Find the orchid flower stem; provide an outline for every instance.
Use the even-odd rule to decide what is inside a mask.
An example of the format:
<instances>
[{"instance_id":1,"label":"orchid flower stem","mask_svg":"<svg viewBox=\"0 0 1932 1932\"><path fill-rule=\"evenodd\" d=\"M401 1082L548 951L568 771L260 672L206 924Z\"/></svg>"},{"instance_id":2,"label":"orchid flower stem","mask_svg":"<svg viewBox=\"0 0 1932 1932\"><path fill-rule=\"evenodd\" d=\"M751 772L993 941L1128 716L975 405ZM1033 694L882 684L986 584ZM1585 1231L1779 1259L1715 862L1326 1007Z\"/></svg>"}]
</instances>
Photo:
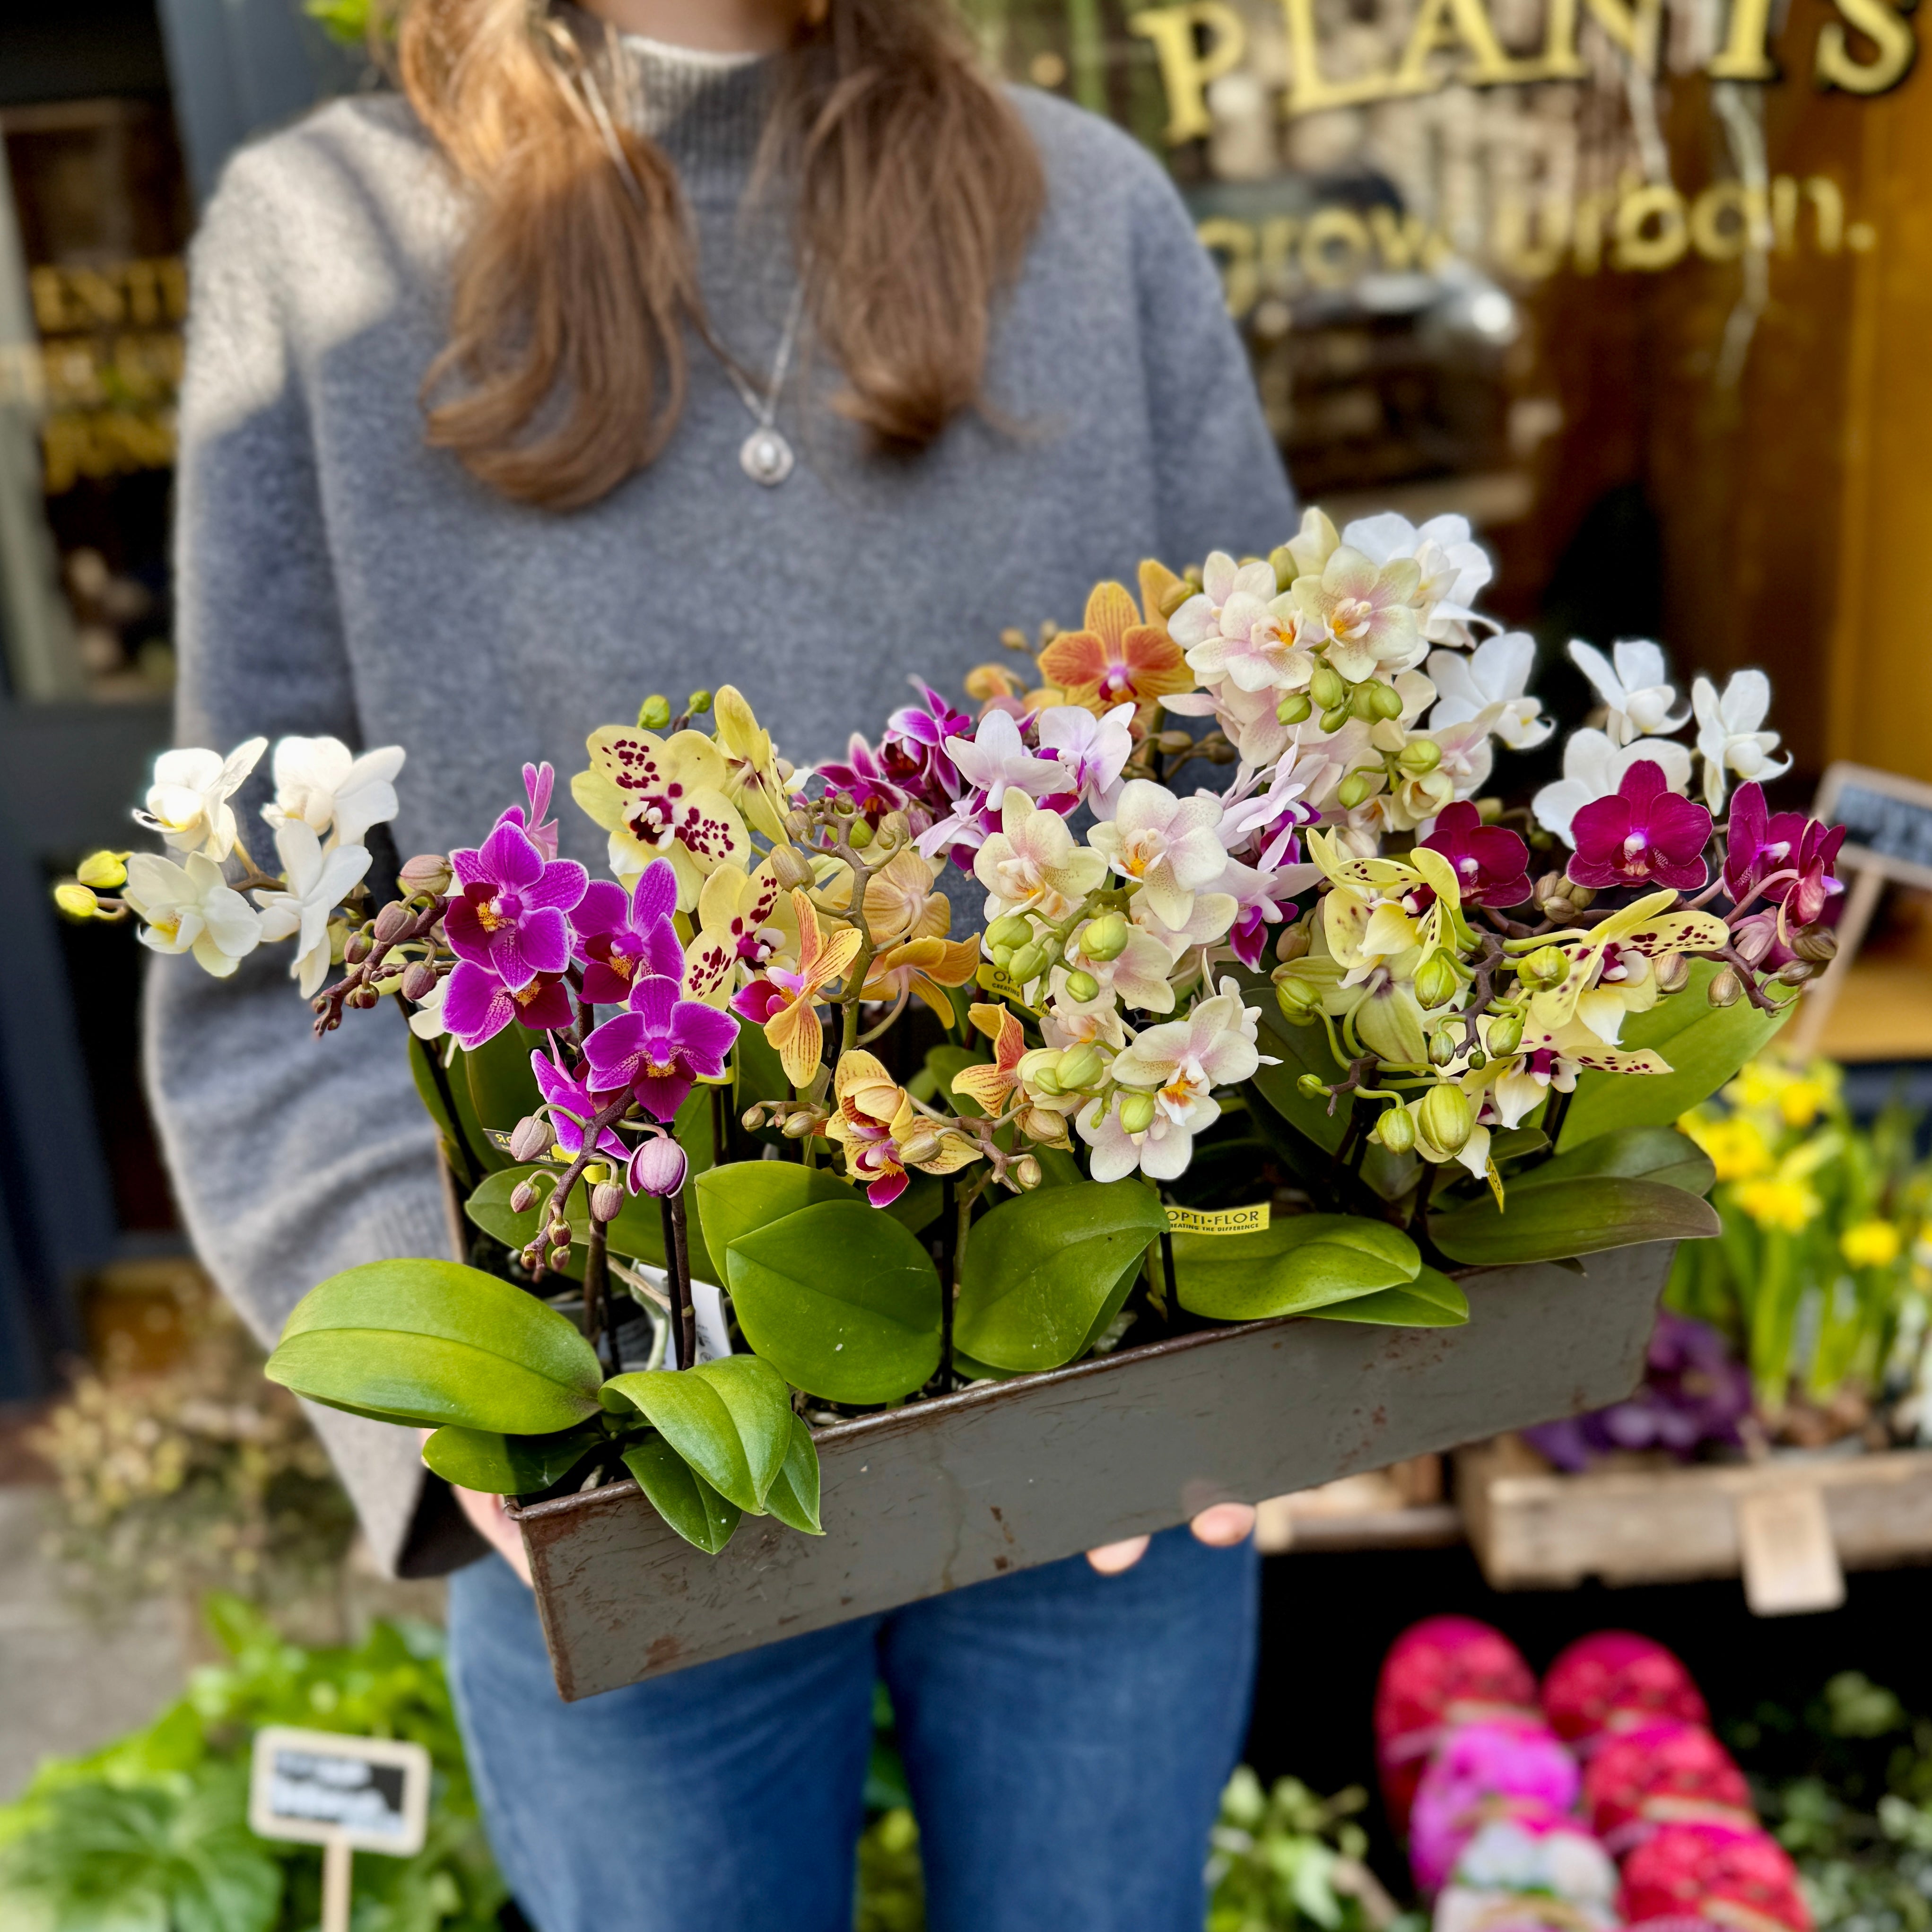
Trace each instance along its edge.
<instances>
[{"instance_id":1,"label":"orchid flower stem","mask_svg":"<svg viewBox=\"0 0 1932 1932\"><path fill-rule=\"evenodd\" d=\"M598 1148L605 1129L614 1126L632 1104L632 1095L627 1089L595 1114L585 1128L582 1147L556 1183L550 1199L560 1214L567 1212L570 1193L580 1180L586 1167L600 1156ZM538 1278L545 1271L544 1258L540 1251Z\"/></svg>"},{"instance_id":2,"label":"orchid flower stem","mask_svg":"<svg viewBox=\"0 0 1932 1932\"><path fill-rule=\"evenodd\" d=\"M671 1334L674 1366L681 1370L694 1366L697 1352L696 1322L689 1276L687 1222L682 1193L681 1190L662 1198L661 1212L668 1285L670 1292Z\"/></svg>"},{"instance_id":3,"label":"orchid flower stem","mask_svg":"<svg viewBox=\"0 0 1932 1932\"><path fill-rule=\"evenodd\" d=\"M584 1315L586 1336L604 1364L607 1376L619 1373L620 1366L609 1285L607 1228L592 1215L590 1218L583 1284Z\"/></svg>"},{"instance_id":4,"label":"orchid flower stem","mask_svg":"<svg viewBox=\"0 0 1932 1932\"><path fill-rule=\"evenodd\" d=\"M443 1058L434 1042L425 1042L424 1054L445 1118L454 1138L454 1151L465 1166L466 1172L461 1179L466 1193L478 1185L486 1170L476 1151L467 1143ZM406 1019L411 1011L409 1003L399 990L392 996Z\"/></svg>"},{"instance_id":5,"label":"orchid flower stem","mask_svg":"<svg viewBox=\"0 0 1932 1932\"><path fill-rule=\"evenodd\" d=\"M904 1011L909 1000L910 989L908 987L902 989L890 1010L884 1018L850 1043L857 1047L866 1046L890 1030ZM856 1006L846 1009L848 1025L853 1022L856 1010Z\"/></svg>"},{"instance_id":6,"label":"orchid flower stem","mask_svg":"<svg viewBox=\"0 0 1932 1932\"><path fill-rule=\"evenodd\" d=\"M1543 1129L1549 1143L1545 1158L1554 1158L1569 1108L1574 1098L1574 1088L1568 1091L1553 1090L1545 1115Z\"/></svg>"}]
</instances>

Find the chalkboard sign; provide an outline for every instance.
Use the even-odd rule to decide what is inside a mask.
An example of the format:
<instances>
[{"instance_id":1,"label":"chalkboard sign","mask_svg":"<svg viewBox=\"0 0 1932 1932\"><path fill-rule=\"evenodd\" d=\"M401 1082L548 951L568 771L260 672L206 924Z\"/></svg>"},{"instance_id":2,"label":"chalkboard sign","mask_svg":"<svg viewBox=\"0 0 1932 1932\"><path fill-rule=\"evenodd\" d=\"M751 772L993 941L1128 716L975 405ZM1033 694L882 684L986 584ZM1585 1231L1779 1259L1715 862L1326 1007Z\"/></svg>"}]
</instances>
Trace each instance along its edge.
<instances>
[{"instance_id":1,"label":"chalkboard sign","mask_svg":"<svg viewBox=\"0 0 1932 1932\"><path fill-rule=\"evenodd\" d=\"M1839 862L1840 871L1875 871L1888 878L1915 886L1932 886L1932 786L1870 768L1839 761L1828 769L1814 807L1815 817L1846 826L1848 836Z\"/></svg>"},{"instance_id":2,"label":"chalkboard sign","mask_svg":"<svg viewBox=\"0 0 1932 1932\"><path fill-rule=\"evenodd\" d=\"M276 1726L259 1731L254 1742L250 1822L256 1834L409 1857L421 1849L424 1838L430 1771L428 1754L419 1744Z\"/></svg>"}]
</instances>

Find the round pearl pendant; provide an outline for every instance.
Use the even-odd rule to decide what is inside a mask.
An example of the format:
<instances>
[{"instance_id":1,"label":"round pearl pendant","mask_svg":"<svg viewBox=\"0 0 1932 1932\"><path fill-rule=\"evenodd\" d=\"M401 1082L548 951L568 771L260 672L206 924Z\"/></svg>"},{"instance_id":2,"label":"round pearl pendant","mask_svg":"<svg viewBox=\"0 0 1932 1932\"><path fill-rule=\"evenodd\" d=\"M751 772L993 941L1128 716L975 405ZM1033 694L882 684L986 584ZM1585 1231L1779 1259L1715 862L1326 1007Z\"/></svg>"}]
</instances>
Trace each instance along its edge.
<instances>
[{"instance_id":1,"label":"round pearl pendant","mask_svg":"<svg viewBox=\"0 0 1932 1932\"><path fill-rule=\"evenodd\" d=\"M766 425L754 430L741 446L740 466L753 481L767 488L778 486L789 476L794 466L794 453L785 438L774 428Z\"/></svg>"}]
</instances>

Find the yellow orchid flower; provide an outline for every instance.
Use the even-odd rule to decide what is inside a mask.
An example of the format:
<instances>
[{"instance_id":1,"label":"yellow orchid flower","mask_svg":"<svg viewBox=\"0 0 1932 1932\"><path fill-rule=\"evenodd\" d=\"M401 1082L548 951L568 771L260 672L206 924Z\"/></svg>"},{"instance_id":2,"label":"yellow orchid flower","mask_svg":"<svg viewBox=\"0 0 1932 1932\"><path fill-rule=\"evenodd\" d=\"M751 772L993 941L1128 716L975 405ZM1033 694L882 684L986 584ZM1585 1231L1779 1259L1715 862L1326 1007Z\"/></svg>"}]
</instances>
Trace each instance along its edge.
<instances>
[{"instance_id":1,"label":"yellow orchid flower","mask_svg":"<svg viewBox=\"0 0 1932 1932\"><path fill-rule=\"evenodd\" d=\"M1387 967L1412 950L1418 954L1408 974L1437 950L1456 950L1473 942L1460 913L1460 887L1454 866L1442 854L1418 847L1404 860L1347 858L1333 833L1312 830L1306 836L1310 856L1331 880L1333 888L1323 898L1323 932L1330 954L1344 969L1342 986L1358 984L1378 967Z\"/></svg>"},{"instance_id":2,"label":"yellow orchid flower","mask_svg":"<svg viewBox=\"0 0 1932 1932\"><path fill-rule=\"evenodd\" d=\"M946 936L950 928L952 908L944 894L932 889L943 865L926 860L914 845L907 843L868 879L863 901L867 926L875 946L886 946L904 940ZM852 874L842 863L815 894L817 903L824 910L843 913L850 904Z\"/></svg>"},{"instance_id":3,"label":"yellow orchid flower","mask_svg":"<svg viewBox=\"0 0 1932 1932\"><path fill-rule=\"evenodd\" d=\"M750 704L735 687L728 684L717 689L713 699L717 743L728 764L727 795L740 807L748 824L776 844L790 843L786 823L786 794L770 734L760 725Z\"/></svg>"},{"instance_id":4,"label":"yellow orchid flower","mask_svg":"<svg viewBox=\"0 0 1932 1932\"><path fill-rule=\"evenodd\" d=\"M773 965L789 968L797 962L800 935L796 912L766 860L748 875L735 863L720 866L705 880L697 903L698 932L687 950L683 985L684 997L720 1006L726 1005L737 983L740 967L754 975Z\"/></svg>"},{"instance_id":5,"label":"yellow orchid flower","mask_svg":"<svg viewBox=\"0 0 1932 1932\"><path fill-rule=\"evenodd\" d=\"M828 940L821 930L816 909L803 892L794 890L790 896L800 934L797 969L771 968L739 992L731 1001L731 1010L760 1025L768 1042L778 1054L788 1079L795 1088L807 1086L819 1066L823 1052L823 1030L815 1007L824 988L846 973L860 946L860 935L854 928L842 927Z\"/></svg>"},{"instance_id":6,"label":"yellow orchid flower","mask_svg":"<svg viewBox=\"0 0 1932 1932\"><path fill-rule=\"evenodd\" d=\"M586 741L592 765L572 780L572 797L591 819L608 832L611 869L628 885L657 856L670 857L676 874L680 911L694 908L704 878L720 864L743 860L751 849L743 822L727 795L730 776L725 758L710 738L697 730L680 731L667 740L640 729L615 725L600 728Z\"/></svg>"},{"instance_id":7,"label":"yellow orchid flower","mask_svg":"<svg viewBox=\"0 0 1932 1932\"><path fill-rule=\"evenodd\" d=\"M1579 1019L1606 1045L1615 1046L1625 1012L1648 1010L1660 998L1651 963L1657 958L1673 953L1713 950L1727 944L1730 935L1724 920L1701 912L1669 913L1677 892L1665 890L1646 896L1603 921L1588 933L1554 934L1545 944L1556 946L1570 962L1564 980L1532 997L1529 1018L1539 1027L1555 1031Z\"/></svg>"},{"instance_id":8,"label":"yellow orchid flower","mask_svg":"<svg viewBox=\"0 0 1932 1932\"><path fill-rule=\"evenodd\" d=\"M977 940L953 941L935 936L903 941L875 955L868 970L862 990L868 999L903 1002L915 994L949 1026L953 1019L952 1004L945 989L964 985L974 979L980 962Z\"/></svg>"},{"instance_id":9,"label":"yellow orchid flower","mask_svg":"<svg viewBox=\"0 0 1932 1932\"><path fill-rule=\"evenodd\" d=\"M866 1184L868 1198L874 1208L886 1208L905 1189L908 1167L938 1175L953 1172L982 1156L980 1146L958 1128L922 1114L874 1055L855 1049L841 1054L832 1083L838 1112L826 1124L826 1136L842 1146L850 1178Z\"/></svg>"},{"instance_id":10,"label":"yellow orchid flower","mask_svg":"<svg viewBox=\"0 0 1932 1932\"><path fill-rule=\"evenodd\" d=\"M1019 1084L1017 1066L1026 1049L1023 1029L1010 1006L976 1003L969 1008L968 1018L974 1026L994 1043L994 1061L970 1066L953 1076L952 1094L975 1103L985 1114L995 1118L1004 1110L1007 1096Z\"/></svg>"}]
</instances>

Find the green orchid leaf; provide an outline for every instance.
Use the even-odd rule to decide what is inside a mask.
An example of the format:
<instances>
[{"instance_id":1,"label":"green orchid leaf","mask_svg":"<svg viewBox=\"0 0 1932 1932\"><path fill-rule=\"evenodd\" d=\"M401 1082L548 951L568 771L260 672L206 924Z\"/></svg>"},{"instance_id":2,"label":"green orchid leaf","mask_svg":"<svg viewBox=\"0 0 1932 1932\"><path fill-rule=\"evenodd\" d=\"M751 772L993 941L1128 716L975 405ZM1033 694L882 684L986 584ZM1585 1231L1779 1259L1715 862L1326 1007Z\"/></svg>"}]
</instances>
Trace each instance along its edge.
<instances>
[{"instance_id":1,"label":"green orchid leaf","mask_svg":"<svg viewBox=\"0 0 1932 1932\"><path fill-rule=\"evenodd\" d=\"M1088 1354L1117 1318L1142 1275L1144 1262L1144 1253L1135 1253L1096 1312L1087 1334L1072 1359L1078 1360Z\"/></svg>"},{"instance_id":2,"label":"green orchid leaf","mask_svg":"<svg viewBox=\"0 0 1932 1932\"><path fill-rule=\"evenodd\" d=\"M1621 1128L1570 1146L1555 1158L1510 1178L1507 1195L1588 1177L1610 1176L1648 1179L1702 1196L1708 1194L1715 1180L1714 1168L1706 1154L1686 1136L1671 1126L1652 1126Z\"/></svg>"},{"instance_id":3,"label":"green orchid leaf","mask_svg":"<svg viewBox=\"0 0 1932 1932\"><path fill-rule=\"evenodd\" d=\"M1409 1283L1306 1312L1313 1318L1405 1327L1440 1328L1466 1324L1469 1318L1468 1304L1462 1289L1448 1276L1425 1264Z\"/></svg>"},{"instance_id":4,"label":"green orchid leaf","mask_svg":"<svg viewBox=\"0 0 1932 1932\"><path fill-rule=\"evenodd\" d=\"M823 1168L808 1168L796 1161L757 1160L724 1164L698 1175L694 1190L708 1234L708 1244L722 1267L730 1245L746 1234L818 1203L855 1199L850 1185Z\"/></svg>"},{"instance_id":5,"label":"green orchid leaf","mask_svg":"<svg viewBox=\"0 0 1932 1932\"><path fill-rule=\"evenodd\" d=\"M981 1360L1010 1371L1040 1371L1062 1366L1083 1352L1122 1280L1165 1228L1165 1216L1154 1192L1136 1179L1104 1184L1092 1181L1038 1190L1004 1201L973 1226L966 1250L954 1322L958 1347Z\"/></svg>"},{"instance_id":6,"label":"green orchid leaf","mask_svg":"<svg viewBox=\"0 0 1932 1932\"><path fill-rule=\"evenodd\" d=\"M484 1493L519 1496L534 1495L560 1481L586 1458L610 1440L604 1429L595 1422L560 1434L538 1436L506 1436L448 1425L436 1431L423 1446L422 1460L430 1469L455 1486Z\"/></svg>"},{"instance_id":7,"label":"green orchid leaf","mask_svg":"<svg viewBox=\"0 0 1932 1932\"><path fill-rule=\"evenodd\" d=\"M687 1464L667 1440L658 1436L623 1452L622 1460L667 1524L688 1542L711 1556L722 1551L737 1527L743 1512Z\"/></svg>"},{"instance_id":8,"label":"green orchid leaf","mask_svg":"<svg viewBox=\"0 0 1932 1932\"><path fill-rule=\"evenodd\" d=\"M1363 1180L1383 1199L1393 1202L1411 1196L1417 1184L1420 1162L1413 1152L1397 1155L1373 1141L1366 1148L1360 1171Z\"/></svg>"},{"instance_id":9,"label":"green orchid leaf","mask_svg":"<svg viewBox=\"0 0 1932 1932\"><path fill-rule=\"evenodd\" d=\"M338 1274L310 1292L291 1313L265 1373L308 1398L398 1423L436 1426L448 1424L504 1435L544 1436L572 1427L596 1414L602 1372L594 1352L570 1321L508 1282L450 1262L422 1259L369 1263Z\"/></svg>"},{"instance_id":10,"label":"green orchid leaf","mask_svg":"<svg viewBox=\"0 0 1932 1932\"><path fill-rule=\"evenodd\" d=\"M1018 1372L1004 1370L982 1361L956 1347L952 1359L955 1374L964 1382L1002 1381L1012 1378Z\"/></svg>"},{"instance_id":11,"label":"green orchid leaf","mask_svg":"<svg viewBox=\"0 0 1932 1932\"><path fill-rule=\"evenodd\" d=\"M780 1472L767 1493L765 1503L770 1514L786 1526L807 1535L824 1534L820 1516L820 1470L815 1445L809 1426L801 1416L793 1415L789 1444Z\"/></svg>"},{"instance_id":12,"label":"green orchid leaf","mask_svg":"<svg viewBox=\"0 0 1932 1932\"><path fill-rule=\"evenodd\" d=\"M1406 1233L1387 1223L1342 1214L1286 1216L1258 1232L1232 1236L1177 1234L1173 1244L1178 1300L1189 1311L1217 1320L1246 1321L1300 1313L1412 1282L1422 1267L1419 1252Z\"/></svg>"},{"instance_id":13,"label":"green orchid leaf","mask_svg":"<svg viewBox=\"0 0 1932 1932\"><path fill-rule=\"evenodd\" d=\"M452 1076L466 1078L472 1110L484 1131L508 1136L524 1118L534 1113L543 1102L530 1064L530 1052L542 1045L544 1036L512 1023L478 1048L459 1050Z\"/></svg>"},{"instance_id":14,"label":"green orchid leaf","mask_svg":"<svg viewBox=\"0 0 1932 1932\"><path fill-rule=\"evenodd\" d=\"M489 1174L468 1198L465 1204L466 1218L514 1252L520 1252L542 1233L550 1194L562 1177L562 1170L553 1166L537 1164L507 1166ZM580 1282L586 1252L581 1238L574 1239L567 1262L560 1273ZM531 1184L536 1197L530 1208L521 1214L514 1212L509 1202L517 1188L526 1180ZM580 1225L586 1199L580 1184L574 1190L569 1207L577 1210L572 1219ZM626 1214L633 1214L640 1204L627 1200ZM656 1202L644 1203L655 1219Z\"/></svg>"},{"instance_id":15,"label":"green orchid leaf","mask_svg":"<svg viewBox=\"0 0 1932 1932\"><path fill-rule=\"evenodd\" d=\"M909 1176L908 1186L884 1211L915 1235L932 1225L938 1218L944 1204L944 1184L936 1176L916 1172Z\"/></svg>"},{"instance_id":16,"label":"green orchid leaf","mask_svg":"<svg viewBox=\"0 0 1932 1932\"><path fill-rule=\"evenodd\" d=\"M1333 1154L1340 1146L1348 1124L1348 1108L1346 1099L1330 1114L1329 1099L1319 1095L1311 1098L1301 1094L1297 1084L1304 1074L1312 1073L1328 1084L1340 1081L1345 1075L1330 1052L1325 1030L1318 1020L1304 1026L1292 1025L1279 1014L1270 988L1264 982L1250 995L1262 1010L1257 1040L1262 1052L1277 1058L1279 1065L1261 1065L1247 1084L1273 1112L1326 1154Z\"/></svg>"},{"instance_id":17,"label":"green orchid leaf","mask_svg":"<svg viewBox=\"0 0 1932 1932\"><path fill-rule=\"evenodd\" d=\"M469 1170L482 1174L508 1165L508 1156L490 1141L476 1114L463 1053L458 1050L452 1064L445 1068L440 1062L447 1040L424 1042L411 1034L410 1050L412 1078L424 1107Z\"/></svg>"},{"instance_id":18,"label":"green orchid leaf","mask_svg":"<svg viewBox=\"0 0 1932 1932\"><path fill-rule=\"evenodd\" d=\"M1706 992L1720 965L1708 959L1693 959L1686 986L1646 1012L1630 1014L1622 1027L1618 1045L1624 1049L1654 1048L1672 1070L1666 1075L1635 1076L1589 1070L1581 1074L1561 1133L1560 1154L1619 1127L1667 1125L1714 1094L1762 1051L1796 1004L1795 996L1780 1012L1765 1015L1743 998L1728 1008L1712 1008Z\"/></svg>"},{"instance_id":19,"label":"green orchid leaf","mask_svg":"<svg viewBox=\"0 0 1932 1932\"><path fill-rule=\"evenodd\" d=\"M1429 1217L1430 1236L1443 1255L1468 1264L1492 1265L1558 1260L1644 1242L1700 1238L1718 1234L1720 1224L1714 1210L1695 1194L1652 1180L1598 1174L1544 1187L1510 1186L1502 1211L1491 1198Z\"/></svg>"},{"instance_id":20,"label":"green orchid leaf","mask_svg":"<svg viewBox=\"0 0 1932 1932\"><path fill-rule=\"evenodd\" d=\"M931 1376L940 1359L940 1288L938 1274L921 1243L890 1216L874 1209L841 1183L832 1183L842 1198L824 1199L752 1228L729 1242L726 1264L734 1310L748 1344L794 1385L824 1400L863 1406L893 1401L917 1389ZM814 1170L789 1169L826 1185ZM780 1162L760 1164L782 1172Z\"/></svg>"},{"instance_id":21,"label":"green orchid leaf","mask_svg":"<svg viewBox=\"0 0 1932 1932\"><path fill-rule=\"evenodd\" d=\"M732 1053L736 1088L733 1097L735 1109L740 1114L753 1103L789 1100L794 1092L784 1075L779 1058L758 1026L741 1026Z\"/></svg>"},{"instance_id":22,"label":"green orchid leaf","mask_svg":"<svg viewBox=\"0 0 1932 1932\"><path fill-rule=\"evenodd\" d=\"M635 1371L614 1377L602 1387L603 1406L617 1412L627 1403L642 1414L684 1460L718 1492L744 1512L763 1514L765 1497L783 1465L790 1443L792 1414L788 1389L776 1370L754 1356L734 1355L682 1370Z\"/></svg>"},{"instance_id":23,"label":"green orchid leaf","mask_svg":"<svg viewBox=\"0 0 1932 1932\"><path fill-rule=\"evenodd\" d=\"M1042 1167L1041 1189L1082 1184L1087 1179L1076 1156L1066 1148L1040 1145L1030 1150Z\"/></svg>"}]
</instances>

